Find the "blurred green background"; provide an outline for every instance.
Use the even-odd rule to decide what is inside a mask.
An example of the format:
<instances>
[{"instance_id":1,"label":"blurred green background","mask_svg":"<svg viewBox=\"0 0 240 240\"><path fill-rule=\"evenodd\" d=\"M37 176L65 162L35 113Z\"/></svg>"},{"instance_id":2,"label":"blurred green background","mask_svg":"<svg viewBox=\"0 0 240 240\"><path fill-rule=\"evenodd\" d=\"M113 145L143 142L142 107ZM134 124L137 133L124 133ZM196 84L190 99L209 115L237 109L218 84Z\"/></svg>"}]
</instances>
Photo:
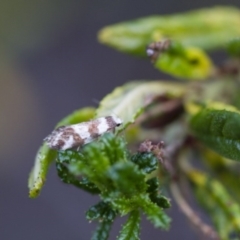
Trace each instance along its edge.
<instances>
[{"instance_id":1,"label":"blurred green background","mask_svg":"<svg viewBox=\"0 0 240 240\"><path fill-rule=\"evenodd\" d=\"M39 198L34 200L28 199L27 179L34 160L35 154L43 139L60 119L79 107L93 105L116 86L135 79L163 79L170 78L156 71L148 61L124 55L99 44L96 38L97 31L104 26L121 21L154 14L168 14L203 7L226 4L240 7L239 0L218 1L212 0L193 1L189 0L182 2L175 0L162 1L152 0L129 1L125 0L117 1L105 0L101 1L93 0L64 0L25 0L21 1L11 0L0 0L0 108L1 112L0 123L1 142L0 147L0 240L22 239L26 240L67 239L89 239L96 224L89 224L85 219L84 213L97 199L73 187L62 184L58 178L53 166L50 171L47 182ZM198 237L173 202L173 208L169 211L173 218L172 228L170 232L164 232L154 229L148 222L144 221L141 235L142 239L194 239ZM115 239L119 229L120 220L115 226L110 239ZM213 55L216 61L220 62L224 54L220 52Z\"/></svg>"}]
</instances>

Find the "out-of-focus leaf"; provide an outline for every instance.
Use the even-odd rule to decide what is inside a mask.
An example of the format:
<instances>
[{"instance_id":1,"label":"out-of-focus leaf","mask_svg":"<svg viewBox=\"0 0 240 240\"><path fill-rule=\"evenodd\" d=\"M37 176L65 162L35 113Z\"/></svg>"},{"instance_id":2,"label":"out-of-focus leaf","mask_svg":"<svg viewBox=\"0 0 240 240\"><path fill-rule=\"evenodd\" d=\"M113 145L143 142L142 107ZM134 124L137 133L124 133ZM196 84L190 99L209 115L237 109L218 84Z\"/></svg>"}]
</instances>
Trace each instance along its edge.
<instances>
[{"instance_id":1,"label":"out-of-focus leaf","mask_svg":"<svg viewBox=\"0 0 240 240\"><path fill-rule=\"evenodd\" d=\"M59 127L60 126L75 124L83 122L88 121L94 117L95 112L95 108L91 107L86 107L75 111L64 118L57 124L55 128Z\"/></svg>"},{"instance_id":2,"label":"out-of-focus leaf","mask_svg":"<svg viewBox=\"0 0 240 240\"><path fill-rule=\"evenodd\" d=\"M238 57L240 56L240 37L236 38L230 41L227 45L227 50L229 54L233 56Z\"/></svg>"},{"instance_id":3,"label":"out-of-focus leaf","mask_svg":"<svg viewBox=\"0 0 240 240\"><path fill-rule=\"evenodd\" d=\"M146 82L136 81L137 82L132 82L116 88L113 92L108 95L101 101L100 106L97 110L97 117L106 116L110 115L115 114L123 120L122 128L118 129L122 129L131 123L133 123L138 115L142 112L144 108L150 104L154 99L154 97L164 95L162 96L177 97L181 97L184 93L187 87L183 84L163 82L157 81L150 82Z\"/></svg>"},{"instance_id":4,"label":"out-of-focus leaf","mask_svg":"<svg viewBox=\"0 0 240 240\"><path fill-rule=\"evenodd\" d=\"M137 165L140 170L146 174L146 173L150 173L158 168L158 165L159 161L154 154L150 152L146 152L142 153L139 152L131 157L131 161Z\"/></svg>"},{"instance_id":5,"label":"out-of-focus leaf","mask_svg":"<svg viewBox=\"0 0 240 240\"><path fill-rule=\"evenodd\" d=\"M147 218L155 227L165 229L165 230L168 229L170 224L171 220L161 208L157 206L157 205L146 198L145 198L144 202L141 207L142 207L143 212L145 213Z\"/></svg>"},{"instance_id":6,"label":"out-of-focus leaf","mask_svg":"<svg viewBox=\"0 0 240 240\"><path fill-rule=\"evenodd\" d=\"M93 235L91 239L92 240L107 240L109 235L110 229L111 231L112 222L110 221L103 221L99 223L99 225Z\"/></svg>"},{"instance_id":7,"label":"out-of-focus leaf","mask_svg":"<svg viewBox=\"0 0 240 240\"><path fill-rule=\"evenodd\" d=\"M223 185L234 198L239 202L240 202L240 193L239 189L240 181L239 175L240 171L240 165L238 162L229 160L214 152L206 148L203 148L202 150L201 148L202 158L205 164L208 168L216 177Z\"/></svg>"},{"instance_id":8,"label":"out-of-focus leaf","mask_svg":"<svg viewBox=\"0 0 240 240\"><path fill-rule=\"evenodd\" d=\"M199 48L193 47L184 47L180 44L172 43L169 48L169 49L160 54L157 59L154 65L156 68L171 75L181 78L195 80L207 79L210 75L213 67L210 59L204 51Z\"/></svg>"},{"instance_id":9,"label":"out-of-focus leaf","mask_svg":"<svg viewBox=\"0 0 240 240\"><path fill-rule=\"evenodd\" d=\"M29 196L30 198L34 198L38 196L46 180L46 177L49 166L56 156L56 151L49 149L47 145L43 143L43 145L39 150L35 159L35 161L33 169L31 170L28 182L29 192Z\"/></svg>"},{"instance_id":10,"label":"out-of-focus leaf","mask_svg":"<svg viewBox=\"0 0 240 240\"><path fill-rule=\"evenodd\" d=\"M134 210L136 211L132 211L129 215L129 217L126 223L124 224L119 236L118 237L117 239L120 240L139 240L140 224L140 214L139 210Z\"/></svg>"},{"instance_id":11,"label":"out-of-focus leaf","mask_svg":"<svg viewBox=\"0 0 240 240\"><path fill-rule=\"evenodd\" d=\"M200 140L207 146L218 153L227 158L240 161L240 113L235 107L227 105L215 103L212 103L203 108L194 115L190 121L190 125L194 135Z\"/></svg>"},{"instance_id":12,"label":"out-of-focus leaf","mask_svg":"<svg viewBox=\"0 0 240 240\"><path fill-rule=\"evenodd\" d=\"M30 174L29 180L28 181L29 193L29 197L34 198L38 196L43 186L46 179L47 172L50 165L56 157L56 151L49 149L45 143L39 148L35 161L34 166ZM87 121L93 117L94 115L95 110L96 109L88 107L90 108L84 108L73 112L73 113L66 117L58 123L56 127L64 125L68 125L82 122Z\"/></svg>"},{"instance_id":13,"label":"out-of-focus leaf","mask_svg":"<svg viewBox=\"0 0 240 240\"><path fill-rule=\"evenodd\" d=\"M147 191L149 193L149 197L153 203L155 203L160 207L164 209L165 208L169 208L171 207L170 200L164 196L161 196L159 192L159 182L158 178L152 178L147 181L148 188Z\"/></svg>"},{"instance_id":14,"label":"out-of-focus leaf","mask_svg":"<svg viewBox=\"0 0 240 240\"><path fill-rule=\"evenodd\" d=\"M185 105L185 110L187 110L191 115L196 113L199 109L199 104L197 106L196 103L204 103L203 104L207 101L220 102L226 104L236 104L236 101L238 97L239 99L240 92L239 90L240 86L236 79L232 78L218 78L213 80L204 82L200 81L191 82L188 86L188 89L184 97Z\"/></svg>"},{"instance_id":15,"label":"out-of-focus leaf","mask_svg":"<svg viewBox=\"0 0 240 240\"><path fill-rule=\"evenodd\" d=\"M228 192L220 182L216 180L210 178L202 172L198 171L192 169L192 170L188 171L187 175L191 181L195 184L196 195L203 206L208 212L213 220L218 232L222 239L230 239L230 235L234 233L240 233L240 208L238 203L230 196Z\"/></svg>"},{"instance_id":16,"label":"out-of-focus leaf","mask_svg":"<svg viewBox=\"0 0 240 240\"><path fill-rule=\"evenodd\" d=\"M145 56L145 47L150 43L154 41L159 41L165 38L169 38L182 44L187 47L191 46L207 50L218 48L223 48L229 40L240 35L240 13L237 8L229 7L214 7L212 8L202 9L179 14L168 15L164 16L157 16L157 15L111 25L104 28L100 31L98 37L100 42L116 49L120 51L136 55Z\"/></svg>"},{"instance_id":17,"label":"out-of-focus leaf","mask_svg":"<svg viewBox=\"0 0 240 240\"><path fill-rule=\"evenodd\" d=\"M93 206L87 211L86 216L87 220L92 221L97 219L100 221L107 221L112 222L115 218L117 214L117 212L113 210L111 204L102 201L97 204Z\"/></svg>"}]
</instances>

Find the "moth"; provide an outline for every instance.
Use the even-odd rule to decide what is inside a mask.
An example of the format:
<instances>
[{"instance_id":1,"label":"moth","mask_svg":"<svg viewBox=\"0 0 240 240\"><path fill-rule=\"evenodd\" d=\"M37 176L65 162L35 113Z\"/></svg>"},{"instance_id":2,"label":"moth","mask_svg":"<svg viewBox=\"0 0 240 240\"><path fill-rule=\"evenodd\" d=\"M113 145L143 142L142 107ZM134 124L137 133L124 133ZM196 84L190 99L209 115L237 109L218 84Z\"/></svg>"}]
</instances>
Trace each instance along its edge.
<instances>
[{"instance_id":1,"label":"moth","mask_svg":"<svg viewBox=\"0 0 240 240\"><path fill-rule=\"evenodd\" d=\"M65 126L61 126L57 128L49 135L44 139L49 148L59 150L63 150L72 149L79 150L83 146L95 140L102 135L107 132L114 132L115 128L120 126L122 123L121 119L114 115L109 115L111 116L102 117L86 122Z\"/></svg>"},{"instance_id":2,"label":"moth","mask_svg":"<svg viewBox=\"0 0 240 240\"><path fill-rule=\"evenodd\" d=\"M163 40L158 42L154 42L148 45L146 49L146 53L147 55L150 59L153 64L157 59L160 54L165 51L170 47L171 41L169 39L165 39Z\"/></svg>"}]
</instances>

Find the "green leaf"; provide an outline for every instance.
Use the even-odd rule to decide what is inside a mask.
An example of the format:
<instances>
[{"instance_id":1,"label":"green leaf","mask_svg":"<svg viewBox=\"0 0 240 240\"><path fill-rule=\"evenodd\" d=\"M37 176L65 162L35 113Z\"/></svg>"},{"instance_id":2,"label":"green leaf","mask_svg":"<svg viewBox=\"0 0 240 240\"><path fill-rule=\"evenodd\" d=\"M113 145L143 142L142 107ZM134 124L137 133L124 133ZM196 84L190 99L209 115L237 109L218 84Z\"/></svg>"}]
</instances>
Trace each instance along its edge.
<instances>
[{"instance_id":1,"label":"green leaf","mask_svg":"<svg viewBox=\"0 0 240 240\"><path fill-rule=\"evenodd\" d=\"M122 129L126 128L129 124L134 122L137 117L144 109L147 106L154 100L154 97L159 96L180 97L183 95L186 89L186 86L182 84L156 81L150 82L145 82L138 81L134 82L128 83L120 87L116 88L113 92L108 95L101 101L100 106L97 110L97 117L106 116L110 115L115 114L123 120Z\"/></svg>"},{"instance_id":2,"label":"green leaf","mask_svg":"<svg viewBox=\"0 0 240 240\"><path fill-rule=\"evenodd\" d=\"M153 195L154 196L150 195L150 199L151 199L153 203L155 203L161 208L166 209L171 207L171 204L169 199L164 196L156 196L156 197Z\"/></svg>"},{"instance_id":3,"label":"green leaf","mask_svg":"<svg viewBox=\"0 0 240 240\"><path fill-rule=\"evenodd\" d=\"M156 157L152 152L145 152L143 153L138 153L134 155L131 157L131 161L138 166L138 167L142 172L146 174L150 173L158 168L158 165L159 161Z\"/></svg>"},{"instance_id":4,"label":"green leaf","mask_svg":"<svg viewBox=\"0 0 240 240\"><path fill-rule=\"evenodd\" d=\"M187 174L190 180L194 183L197 196L200 202L210 215L219 233L222 238L220 239L229 239L231 234L240 232L240 207L238 203L230 195L227 190L220 182L216 180L211 178L205 174L199 171L195 170L190 170Z\"/></svg>"},{"instance_id":5,"label":"green leaf","mask_svg":"<svg viewBox=\"0 0 240 240\"><path fill-rule=\"evenodd\" d=\"M149 197L153 203L157 204L160 207L165 209L166 208L170 208L171 206L170 200L167 198L161 195L160 196L159 189L159 182L158 178L151 178L146 182L148 186L147 192L149 193Z\"/></svg>"},{"instance_id":6,"label":"green leaf","mask_svg":"<svg viewBox=\"0 0 240 240\"><path fill-rule=\"evenodd\" d=\"M115 189L112 183L111 179L109 179L109 173L116 162L126 162L126 148L124 140L120 137L116 137L111 133L106 133L97 141L91 143L87 145L82 148L81 152L73 151L70 150L66 151L59 152L58 157L59 161L69 163L68 168L71 173L76 176L83 175L85 176L99 188L103 192L107 190L109 191ZM71 159L71 161L68 160Z\"/></svg>"},{"instance_id":7,"label":"green leaf","mask_svg":"<svg viewBox=\"0 0 240 240\"><path fill-rule=\"evenodd\" d=\"M140 214L139 210L135 210L135 211L130 212L129 217L126 223L124 224L119 236L118 237L117 239L120 240L140 240L139 236L140 228Z\"/></svg>"},{"instance_id":8,"label":"green leaf","mask_svg":"<svg viewBox=\"0 0 240 240\"><path fill-rule=\"evenodd\" d=\"M197 107L194 103L204 103L206 100L215 102L219 102L227 104L236 104L240 95L238 83L235 78L229 78L223 77L221 78L216 78L215 80L202 82L196 81L198 82L192 82L189 86L184 97L185 107L186 111L190 110L190 114L191 113L191 109L192 108L188 109L188 104L193 107ZM199 110L198 107L197 110Z\"/></svg>"},{"instance_id":9,"label":"green leaf","mask_svg":"<svg viewBox=\"0 0 240 240\"><path fill-rule=\"evenodd\" d=\"M140 56L146 56L145 49L148 44L154 41L159 41L166 38L172 39L179 42L187 47L196 47L207 50L219 48L224 48L226 43L233 38L240 36L240 14L238 8L228 7L215 7L211 8L208 8L177 14L161 16L157 15L124 22L108 26L102 29L99 33L98 38L100 42L123 52Z\"/></svg>"},{"instance_id":10,"label":"green leaf","mask_svg":"<svg viewBox=\"0 0 240 240\"><path fill-rule=\"evenodd\" d=\"M66 182L79 185L79 180L74 181L80 177L78 176L84 176L88 179L91 184L90 187L95 183L95 188L91 189L93 190L97 187L103 192L110 192L112 191L119 194L123 194L124 190L124 184L128 185L125 187L126 189L130 186L125 181L129 182L136 177L137 173L139 175L138 180L140 176L143 180L142 181L144 184L144 176L141 172L137 171L134 165L127 161L126 147L124 140L120 137L117 138L114 134L110 133L106 133L97 141L90 143L82 148L81 152L71 150L63 151L59 151L57 159L59 169L58 170L62 178L66 179ZM123 182L121 178L126 178Z\"/></svg>"},{"instance_id":11,"label":"green leaf","mask_svg":"<svg viewBox=\"0 0 240 240\"><path fill-rule=\"evenodd\" d=\"M46 180L46 177L48 169L51 163L55 160L56 156L56 151L49 149L45 143L40 147L38 151L37 156L36 155L34 166L30 174L28 182L29 192L29 197L34 198L38 196ZM95 109L90 107L88 108L84 108L76 111L66 117L58 123L56 127L73 124L85 121L87 121L93 117Z\"/></svg>"},{"instance_id":12,"label":"green leaf","mask_svg":"<svg viewBox=\"0 0 240 240\"><path fill-rule=\"evenodd\" d=\"M110 164L113 164L118 161L126 161L127 157L127 154L125 150L126 146L126 144L122 138L118 137L116 137L112 134L105 134L104 137L101 138L102 147L101 149L103 154L104 154L109 157Z\"/></svg>"},{"instance_id":13,"label":"green leaf","mask_svg":"<svg viewBox=\"0 0 240 240\"><path fill-rule=\"evenodd\" d=\"M183 47L181 44L172 42L169 49L160 54L154 64L156 68L171 75L181 78L193 80L197 80L205 79L209 77L211 73L213 68L212 63L210 59L204 51L199 48L193 47Z\"/></svg>"},{"instance_id":14,"label":"green leaf","mask_svg":"<svg viewBox=\"0 0 240 240\"><path fill-rule=\"evenodd\" d=\"M238 38L240 37L236 38L230 41L227 45L227 50L230 55L236 57L240 57L240 38Z\"/></svg>"},{"instance_id":15,"label":"green leaf","mask_svg":"<svg viewBox=\"0 0 240 240\"><path fill-rule=\"evenodd\" d=\"M75 111L64 118L57 124L55 128L59 127L60 126L75 124L91 120L94 116L95 112L95 108L91 107L85 107Z\"/></svg>"},{"instance_id":16,"label":"green leaf","mask_svg":"<svg viewBox=\"0 0 240 240\"><path fill-rule=\"evenodd\" d=\"M93 183L102 191L111 186L111 184L106 177L106 173L110 166L110 161L108 156L104 155L101 149L101 144L98 142L93 142L83 147L81 152L74 151L70 150L66 151L62 151L58 153L58 160L60 163L64 159L70 159L68 166L69 171L72 175L77 177L82 175L86 177L89 181Z\"/></svg>"},{"instance_id":17,"label":"green leaf","mask_svg":"<svg viewBox=\"0 0 240 240\"><path fill-rule=\"evenodd\" d=\"M91 239L92 240L107 240L109 235L110 229L111 231L112 222L108 221L103 221L99 223L99 225L93 235Z\"/></svg>"},{"instance_id":18,"label":"green leaf","mask_svg":"<svg viewBox=\"0 0 240 240\"><path fill-rule=\"evenodd\" d=\"M146 198L142 198L142 202L143 201L141 206L143 211L146 215L148 220L152 222L152 223L155 227L160 228L167 230L169 227L171 219L167 216L165 212L154 203L149 200L149 199L145 197Z\"/></svg>"},{"instance_id":19,"label":"green leaf","mask_svg":"<svg viewBox=\"0 0 240 240\"><path fill-rule=\"evenodd\" d=\"M88 178L84 177L81 177L80 179L72 174L69 170L67 166L63 163L59 161L58 162L59 157L56 162L56 166L58 174L58 175L60 178L64 183L71 184L88 192L94 194L100 193L100 191L94 183L90 182Z\"/></svg>"},{"instance_id":20,"label":"green leaf","mask_svg":"<svg viewBox=\"0 0 240 240\"><path fill-rule=\"evenodd\" d=\"M203 148L202 151L201 149L202 159L210 172L214 174L216 177L223 185L228 191L236 200L236 201L240 202L240 195L239 186L240 182L239 175L239 168L240 166L238 162L227 159L209 149Z\"/></svg>"},{"instance_id":21,"label":"green leaf","mask_svg":"<svg viewBox=\"0 0 240 240\"><path fill-rule=\"evenodd\" d=\"M206 106L208 107L203 108L194 115L190 121L190 125L194 135L200 140L207 146L221 155L227 158L240 161L240 113L237 109L232 106L225 105L221 104L213 103Z\"/></svg>"},{"instance_id":22,"label":"green leaf","mask_svg":"<svg viewBox=\"0 0 240 240\"><path fill-rule=\"evenodd\" d=\"M117 211L113 210L113 209L110 203L104 202L102 201L97 204L93 206L88 210L86 214L86 218L90 221L96 220L97 219L101 221L107 221L112 222L115 218L117 214Z\"/></svg>"},{"instance_id":23,"label":"green leaf","mask_svg":"<svg viewBox=\"0 0 240 240\"><path fill-rule=\"evenodd\" d=\"M33 169L31 170L28 182L29 192L29 197L32 198L36 198L39 194L46 180L46 178L47 172L52 161L56 156L56 151L49 149L46 144L42 144L44 145L38 150Z\"/></svg>"},{"instance_id":24,"label":"green leaf","mask_svg":"<svg viewBox=\"0 0 240 240\"><path fill-rule=\"evenodd\" d=\"M129 198L137 194L140 194L144 192L147 188L147 186L145 182L145 175L137 169L137 168L133 163L129 162L118 162L111 167L108 172L108 178L111 179L113 184L115 188L115 192L117 193L119 192L118 196L119 195L123 195L128 197Z\"/></svg>"},{"instance_id":25,"label":"green leaf","mask_svg":"<svg viewBox=\"0 0 240 240\"><path fill-rule=\"evenodd\" d=\"M154 177L156 178L152 178L150 179L146 182L148 186L147 191L149 194L157 194L159 189L159 182L158 178Z\"/></svg>"}]
</instances>

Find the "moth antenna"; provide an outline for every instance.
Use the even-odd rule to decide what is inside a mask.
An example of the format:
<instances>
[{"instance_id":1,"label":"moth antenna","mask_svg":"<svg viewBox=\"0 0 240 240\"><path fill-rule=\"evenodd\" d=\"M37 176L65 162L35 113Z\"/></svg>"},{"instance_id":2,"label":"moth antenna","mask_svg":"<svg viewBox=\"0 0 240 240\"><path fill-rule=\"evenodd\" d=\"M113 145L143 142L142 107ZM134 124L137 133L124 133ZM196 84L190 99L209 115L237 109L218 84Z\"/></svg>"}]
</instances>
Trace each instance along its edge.
<instances>
[{"instance_id":1,"label":"moth antenna","mask_svg":"<svg viewBox=\"0 0 240 240\"><path fill-rule=\"evenodd\" d=\"M93 98L92 101L94 103L98 105L100 104L100 101L97 99Z\"/></svg>"}]
</instances>

